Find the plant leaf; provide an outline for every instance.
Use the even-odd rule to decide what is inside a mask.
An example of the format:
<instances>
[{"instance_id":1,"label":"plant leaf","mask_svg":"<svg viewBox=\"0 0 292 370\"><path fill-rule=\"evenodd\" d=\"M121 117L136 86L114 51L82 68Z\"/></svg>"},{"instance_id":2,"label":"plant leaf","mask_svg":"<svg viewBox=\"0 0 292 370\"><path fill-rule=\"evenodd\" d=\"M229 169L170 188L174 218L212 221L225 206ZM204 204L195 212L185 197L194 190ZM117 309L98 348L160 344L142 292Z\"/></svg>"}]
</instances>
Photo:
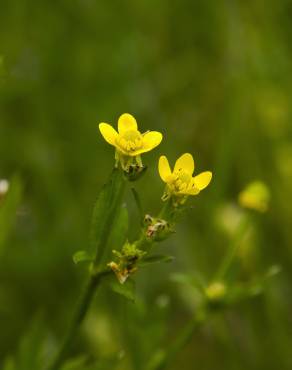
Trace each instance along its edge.
<instances>
[{"instance_id":1,"label":"plant leaf","mask_svg":"<svg viewBox=\"0 0 292 370\"><path fill-rule=\"evenodd\" d=\"M126 280L124 284L121 284L114 275L111 275L109 279L109 284L111 289L116 293L120 295L133 302L135 301L135 283L133 279L129 278Z\"/></svg>"},{"instance_id":2,"label":"plant leaf","mask_svg":"<svg viewBox=\"0 0 292 370\"><path fill-rule=\"evenodd\" d=\"M174 273L173 275L172 273L171 280L178 283L180 283L190 285L198 290L199 292L204 293L206 284L204 280L201 275L197 273L195 275L194 273L190 274L178 273Z\"/></svg>"},{"instance_id":3,"label":"plant leaf","mask_svg":"<svg viewBox=\"0 0 292 370\"><path fill-rule=\"evenodd\" d=\"M15 362L13 358L13 357L10 356L8 357L4 360L3 369L4 370L17 370L15 366Z\"/></svg>"},{"instance_id":4,"label":"plant leaf","mask_svg":"<svg viewBox=\"0 0 292 370\"><path fill-rule=\"evenodd\" d=\"M159 263L168 263L173 261L174 259L174 257L169 255L158 254L156 255L152 255L144 257L139 264L141 266L146 266L150 264Z\"/></svg>"},{"instance_id":5,"label":"plant leaf","mask_svg":"<svg viewBox=\"0 0 292 370\"><path fill-rule=\"evenodd\" d=\"M277 265L272 265L263 276L261 276L254 280L247 283L239 283L234 285L230 291L230 295L229 299L231 303L237 303L245 299L252 298L264 293L265 290L269 284L271 280L281 272L281 266Z\"/></svg>"},{"instance_id":6,"label":"plant leaf","mask_svg":"<svg viewBox=\"0 0 292 370\"><path fill-rule=\"evenodd\" d=\"M114 228L114 221L118 211L121 206L125 185L125 180L121 171L114 169L107 184L104 185L99 195L94 207L92 219L91 234L91 247L96 254L96 265L101 263L111 234Z\"/></svg>"},{"instance_id":7,"label":"plant leaf","mask_svg":"<svg viewBox=\"0 0 292 370\"><path fill-rule=\"evenodd\" d=\"M62 370L80 370L84 368L85 369L86 362L88 358L88 356L86 355L82 355L78 357L77 357L67 360L63 366L62 365Z\"/></svg>"},{"instance_id":8,"label":"plant leaf","mask_svg":"<svg viewBox=\"0 0 292 370\"><path fill-rule=\"evenodd\" d=\"M77 264L81 262L89 262L93 261L93 257L88 254L88 252L87 252L83 250L75 252L72 258L74 263Z\"/></svg>"},{"instance_id":9,"label":"plant leaf","mask_svg":"<svg viewBox=\"0 0 292 370\"><path fill-rule=\"evenodd\" d=\"M121 357L119 353L118 354L114 353L116 354L112 355L102 358L95 362L90 361L90 360L89 356L81 356L67 360L65 364L62 366L61 370L101 370L110 369L112 370L116 368L117 364L121 361Z\"/></svg>"},{"instance_id":10,"label":"plant leaf","mask_svg":"<svg viewBox=\"0 0 292 370\"><path fill-rule=\"evenodd\" d=\"M282 267L279 265L272 265L268 270L266 273L265 277L263 278L266 280L272 278L273 278L279 274L282 270Z\"/></svg>"},{"instance_id":11,"label":"plant leaf","mask_svg":"<svg viewBox=\"0 0 292 370\"><path fill-rule=\"evenodd\" d=\"M131 189L135 202L137 209L139 213L139 218L140 216L141 223L143 223L144 213L140 197L137 191L133 186Z\"/></svg>"},{"instance_id":12,"label":"plant leaf","mask_svg":"<svg viewBox=\"0 0 292 370\"><path fill-rule=\"evenodd\" d=\"M122 245L126 242L126 238L128 230L128 211L125 205L126 204L122 204L117 210L117 212L112 223L113 227L112 226L112 231L109 237L108 244L108 250L107 248L108 253L104 254L107 260L111 260L112 258L112 250L115 249L120 249Z\"/></svg>"},{"instance_id":13,"label":"plant leaf","mask_svg":"<svg viewBox=\"0 0 292 370\"><path fill-rule=\"evenodd\" d=\"M37 369L42 370L44 366L44 362L46 335L42 322L42 315L37 315L37 316L30 325L28 330L21 339L18 349L16 353L13 357L9 356L4 362L5 365L4 370L28 370Z\"/></svg>"}]
</instances>

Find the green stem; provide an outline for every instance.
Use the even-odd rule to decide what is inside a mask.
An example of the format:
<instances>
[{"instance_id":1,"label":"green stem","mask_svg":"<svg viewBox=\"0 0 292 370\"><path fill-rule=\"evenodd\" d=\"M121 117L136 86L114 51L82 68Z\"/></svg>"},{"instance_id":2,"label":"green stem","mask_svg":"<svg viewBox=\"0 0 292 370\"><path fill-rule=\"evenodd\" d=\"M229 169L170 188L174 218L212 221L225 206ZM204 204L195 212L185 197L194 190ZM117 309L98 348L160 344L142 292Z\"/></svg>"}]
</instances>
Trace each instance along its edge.
<instances>
[{"instance_id":1,"label":"green stem","mask_svg":"<svg viewBox=\"0 0 292 370\"><path fill-rule=\"evenodd\" d=\"M107 244L111 231L111 229L118 211L118 209L121 205L123 197L125 191L126 181L122 172L118 169L114 169L110 178L110 181L106 184L106 188L102 189L100 196L103 195L108 208L106 209L105 214L102 215L102 220L100 226L96 228L96 219L100 218L100 212L99 203L97 200L93 213L93 217L92 228L91 232L92 238L92 244L96 251L95 262L95 267L100 267L102 263L106 248Z\"/></svg>"},{"instance_id":2,"label":"green stem","mask_svg":"<svg viewBox=\"0 0 292 370\"><path fill-rule=\"evenodd\" d=\"M171 214L173 211L172 199L170 197L164 204L158 216L160 219L164 219L170 222L172 214L171 216Z\"/></svg>"},{"instance_id":3,"label":"green stem","mask_svg":"<svg viewBox=\"0 0 292 370\"><path fill-rule=\"evenodd\" d=\"M145 245L146 243L147 245L147 246L152 243L154 242L152 242L147 240L145 233L145 230L142 228L139 238L134 242L137 248L140 249L144 249Z\"/></svg>"},{"instance_id":4,"label":"green stem","mask_svg":"<svg viewBox=\"0 0 292 370\"><path fill-rule=\"evenodd\" d=\"M156 353L148 365L147 370L163 370L167 368L172 363L179 352L187 346L190 342L194 334L201 325L205 322L207 315L206 310L202 309L197 312L197 313L186 325L178 335L172 345L169 346L168 350L161 351Z\"/></svg>"},{"instance_id":5,"label":"green stem","mask_svg":"<svg viewBox=\"0 0 292 370\"><path fill-rule=\"evenodd\" d=\"M138 209L141 225L143 222L144 213L141 201L138 193L136 189L132 185L131 189L135 202L135 203L137 207L137 211Z\"/></svg>"},{"instance_id":6,"label":"green stem","mask_svg":"<svg viewBox=\"0 0 292 370\"><path fill-rule=\"evenodd\" d=\"M230 243L225 256L222 261L222 262L219 267L214 280L223 280L228 271L235 257L238 250L238 248L243 237L248 229L250 225L250 220L247 214L241 221L237 229L233 238Z\"/></svg>"},{"instance_id":7,"label":"green stem","mask_svg":"<svg viewBox=\"0 0 292 370\"><path fill-rule=\"evenodd\" d=\"M103 261L114 221L122 202L126 182L121 171L114 169L107 184L105 184L100 193L94 208L92 220L92 225L91 234L93 247L95 248L96 254L91 274L75 310L73 317L60 349L52 362L46 370L59 370L69 351L77 330L84 319L87 313L97 287L99 286L104 277L112 272L108 269L102 269Z\"/></svg>"},{"instance_id":8,"label":"green stem","mask_svg":"<svg viewBox=\"0 0 292 370\"><path fill-rule=\"evenodd\" d=\"M148 253L155 242L156 241L150 240L149 241L146 237L144 226L142 226L139 238L135 241L136 247L140 249L145 249L145 245ZM173 211L171 200L168 200L168 201L164 203L157 217L161 219L170 220L171 216L171 212Z\"/></svg>"},{"instance_id":9,"label":"green stem","mask_svg":"<svg viewBox=\"0 0 292 370\"><path fill-rule=\"evenodd\" d=\"M71 322L65 337L61 346L56 356L53 361L46 370L60 370L60 367L64 360L65 360L74 338L77 330L85 317L88 310L97 287L99 286L102 279L111 272L107 269L100 272L94 275L92 275L87 283L78 303Z\"/></svg>"}]
</instances>

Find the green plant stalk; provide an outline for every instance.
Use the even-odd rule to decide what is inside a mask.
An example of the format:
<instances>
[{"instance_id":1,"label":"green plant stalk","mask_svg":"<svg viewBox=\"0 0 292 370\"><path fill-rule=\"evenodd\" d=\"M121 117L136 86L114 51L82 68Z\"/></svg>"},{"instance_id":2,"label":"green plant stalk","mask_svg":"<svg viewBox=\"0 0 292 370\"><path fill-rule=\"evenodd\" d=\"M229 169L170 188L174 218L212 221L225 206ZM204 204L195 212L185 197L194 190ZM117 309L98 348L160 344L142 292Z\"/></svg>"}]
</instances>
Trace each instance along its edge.
<instances>
[{"instance_id":1,"label":"green plant stalk","mask_svg":"<svg viewBox=\"0 0 292 370\"><path fill-rule=\"evenodd\" d=\"M176 339L173 344L169 346L167 350L162 351L155 354L150 363L146 368L146 370L163 370L167 368L174 360L178 353L186 347L190 342L194 334L201 326L205 321L207 317L207 313L205 308L198 310L197 314L190 320L178 335Z\"/></svg>"},{"instance_id":2,"label":"green plant stalk","mask_svg":"<svg viewBox=\"0 0 292 370\"><path fill-rule=\"evenodd\" d=\"M99 231L98 235L95 235L94 246L96 249L96 254L91 271L89 279L80 298L74 313L70 324L60 349L52 362L46 370L60 370L60 367L66 358L69 351L77 330L84 319L87 313L96 290L102 281L104 277L111 273L112 270L101 268L108 240L112 229L113 221L123 198L126 182L121 171L114 169L110 178L107 189L103 188L103 195L109 205L109 207L106 213L102 215L102 222L99 226ZM98 201L93 213L92 229L96 227L95 220L101 215L98 215Z\"/></svg>"},{"instance_id":3,"label":"green plant stalk","mask_svg":"<svg viewBox=\"0 0 292 370\"><path fill-rule=\"evenodd\" d=\"M60 370L60 366L66 358L69 351L76 332L85 317L88 310L90 306L92 299L97 288L100 284L103 278L107 276L111 272L107 269L106 269L94 275L92 275L87 283L74 312L71 322L65 337L61 346L56 356L53 361L46 370Z\"/></svg>"},{"instance_id":4,"label":"green plant stalk","mask_svg":"<svg viewBox=\"0 0 292 370\"><path fill-rule=\"evenodd\" d=\"M169 367L179 352L184 348L185 348L192 338L197 329L205 322L208 315L208 311L205 305L203 304L201 309L199 309L197 313L186 325L179 334L173 344L169 346L168 350L160 351L155 354L146 368L146 370L163 370ZM237 252L240 241L248 229L251 223L248 214L239 225L234 237L229 246L226 254L216 274L216 280L224 278L232 263Z\"/></svg>"},{"instance_id":5,"label":"green plant stalk","mask_svg":"<svg viewBox=\"0 0 292 370\"><path fill-rule=\"evenodd\" d=\"M205 322L208 315L208 310L205 304L202 304L202 306L197 313L186 325L178 335L176 339L168 349L156 352L146 367L146 370L163 370L168 368L173 362L179 352L188 345L197 329ZM239 225L237 229L234 237L229 246L226 254L215 276L218 279L223 279L231 265L237 252L240 241L251 224L248 215L246 216ZM165 205L161 212L160 216L167 214L169 211L169 204L165 204Z\"/></svg>"},{"instance_id":6,"label":"green plant stalk","mask_svg":"<svg viewBox=\"0 0 292 370\"><path fill-rule=\"evenodd\" d=\"M168 221L171 221L172 217L171 213L175 211L174 210L172 203L172 198L171 198L166 201L165 202L158 216L159 218L164 219Z\"/></svg>"},{"instance_id":7,"label":"green plant stalk","mask_svg":"<svg viewBox=\"0 0 292 370\"><path fill-rule=\"evenodd\" d=\"M143 224L143 221L144 213L141 201L139 195L134 186L132 186L131 189L132 193L137 209L138 210L141 224Z\"/></svg>"},{"instance_id":8,"label":"green plant stalk","mask_svg":"<svg viewBox=\"0 0 292 370\"><path fill-rule=\"evenodd\" d=\"M223 280L229 269L237 253L240 242L251 224L248 215L246 215L243 219L238 226L238 227L235 234L228 247L226 254L223 259L215 275L215 276L214 280L218 281L219 280Z\"/></svg>"},{"instance_id":9,"label":"green plant stalk","mask_svg":"<svg viewBox=\"0 0 292 370\"><path fill-rule=\"evenodd\" d=\"M114 169L111 176L110 183L110 188L107 195L109 206L107 213L103 217L103 224L100 232L96 241L94 241L94 246L96 253L94 265L95 265L95 268L99 268L103 261L104 251L105 253L107 243L110 235L110 231L114 222L115 216L117 214L118 208L121 205L126 185L126 181L122 172L118 169ZM92 230L94 227L95 210L94 208L93 221Z\"/></svg>"},{"instance_id":10,"label":"green plant stalk","mask_svg":"<svg viewBox=\"0 0 292 370\"><path fill-rule=\"evenodd\" d=\"M146 249L149 253L154 243L158 242L153 240L148 240L146 237L145 231L143 226L142 225L140 234L137 240L134 242L137 248L142 249ZM168 199L168 201L164 203L158 215L158 218L169 220L172 209L173 210L171 202ZM142 207L140 205L141 209L142 211ZM133 187L132 190L133 192Z\"/></svg>"}]
</instances>

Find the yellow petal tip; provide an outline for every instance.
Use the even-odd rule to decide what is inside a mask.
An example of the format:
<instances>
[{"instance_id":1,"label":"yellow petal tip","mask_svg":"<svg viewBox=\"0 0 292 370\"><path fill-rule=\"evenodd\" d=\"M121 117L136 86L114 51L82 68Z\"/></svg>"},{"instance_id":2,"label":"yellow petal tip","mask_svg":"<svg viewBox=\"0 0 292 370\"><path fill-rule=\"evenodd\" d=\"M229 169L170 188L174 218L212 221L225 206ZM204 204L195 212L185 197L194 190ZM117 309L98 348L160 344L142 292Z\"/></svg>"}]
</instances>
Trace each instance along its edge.
<instances>
[{"instance_id":1,"label":"yellow petal tip","mask_svg":"<svg viewBox=\"0 0 292 370\"><path fill-rule=\"evenodd\" d=\"M205 171L194 177L194 181L196 185L196 186L199 190L203 190L204 189L208 186L211 181L212 177L213 176L211 171Z\"/></svg>"},{"instance_id":2,"label":"yellow petal tip","mask_svg":"<svg viewBox=\"0 0 292 370\"><path fill-rule=\"evenodd\" d=\"M114 145L115 145L115 141L118 135L115 129L110 125L106 123L99 123L99 129L103 137L109 144Z\"/></svg>"}]
</instances>

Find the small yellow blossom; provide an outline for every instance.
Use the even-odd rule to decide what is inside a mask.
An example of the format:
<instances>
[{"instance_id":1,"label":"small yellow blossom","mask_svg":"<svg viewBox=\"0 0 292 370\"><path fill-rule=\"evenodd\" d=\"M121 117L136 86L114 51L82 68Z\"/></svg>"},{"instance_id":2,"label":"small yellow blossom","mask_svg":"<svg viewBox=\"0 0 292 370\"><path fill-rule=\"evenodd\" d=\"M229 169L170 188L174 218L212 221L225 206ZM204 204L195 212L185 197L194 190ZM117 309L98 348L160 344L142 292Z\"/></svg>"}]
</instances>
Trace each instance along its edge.
<instances>
[{"instance_id":1,"label":"small yellow blossom","mask_svg":"<svg viewBox=\"0 0 292 370\"><path fill-rule=\"evenodd\" d=\"M226 294L226 286L221 282L213 282L206 288L205 293L207 297L210 301L218 301L222 299Z\"/></svg>"},{"instance_id":2,"label":"small yellow blossom","mask_svg":"<svg viewBox=\"0 0 292 370\"><path fill-rule=\"evenodd\" d=\"M259 212L266 212L268 209L270 198L270 192L267 186L263 182L259 181L254 181L247 186L239 195L238 199L239 203L242 207L251 209L255 210Z\"/></svg>"},{"instance_id":3,"label":"small yellow blossom","mask_svg":"<svg viewBox=\"0 0 292 370\"><path fill-rule=\"evenodd\" d=\"M120 162L123 169L127 171L131 165L135 163L142 168L142 164L140 156L143 153L150 151L160 144L163 135L159 132L153 131L148 131L142 134L138 129L136 120L132 115L125 113L120 116L118 120L118 132L110 125L106 123L100 123L99 128L102 135L108 143L116 148L116 165Z\"/></svg>"},{"instance_id":4,"label":"small yellow blossom","mask_svg":"<svg viewBox=\"0 0 292 370\"><path fill-rule=\"evenodd\" d=\"M184 203L188 195L196 195L202 190L207 187L210 182L213 174L209 171L205 171L194 177L193 176L194 169L195 167L193 158L191 154L186 153L179 157L176 162L172 173L168 161L165 156L161 156L159 160L158 170L161 178L166 184L166 190L162 198L163 200L167 200L173 195L175 199L175 203Z\"/></svg>"}]
</instances>

